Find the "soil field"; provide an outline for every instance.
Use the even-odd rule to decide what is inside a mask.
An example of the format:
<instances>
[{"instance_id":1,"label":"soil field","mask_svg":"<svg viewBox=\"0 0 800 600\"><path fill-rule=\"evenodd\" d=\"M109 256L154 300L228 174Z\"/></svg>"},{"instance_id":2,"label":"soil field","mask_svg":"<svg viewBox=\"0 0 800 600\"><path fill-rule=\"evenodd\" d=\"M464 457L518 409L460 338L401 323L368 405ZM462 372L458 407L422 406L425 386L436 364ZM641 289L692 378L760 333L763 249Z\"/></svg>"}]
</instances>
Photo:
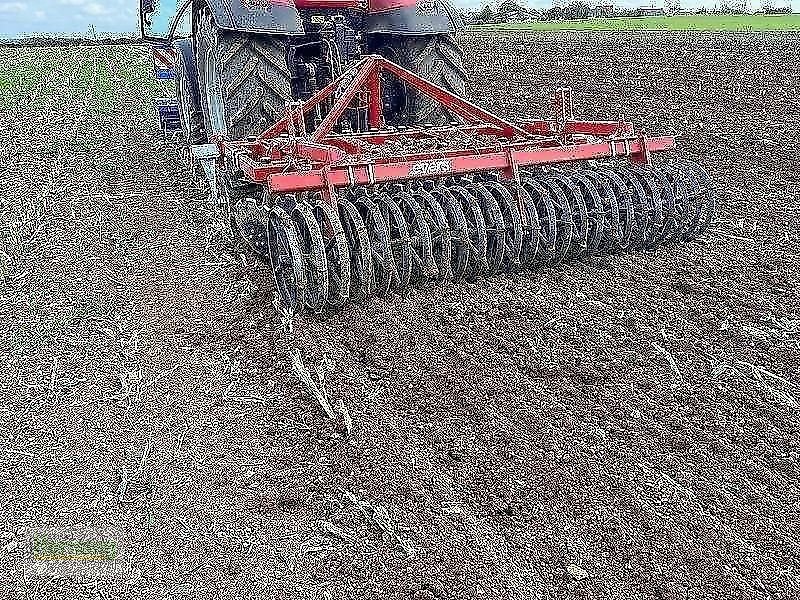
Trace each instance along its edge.
<instances>
[{"instance_id":1,"label":"soil field","mask_svg":"<svg viewBox=\"0 0 800 600\"><path fill-rule=\"evenodd\" d=\"M597 258L546 270L466 284L425 287L323 316L301 316L287 333L272 307L268 268L232 250L208 206L206 192L155 128L151 98L170 92L150 80L148 54L140 48L9 49L0 56L0 528L0 598L486 598L787 599L800 597L800 425L799 159L798 41L796 34L607 33L471 34L465 38L471 95L478 103L507 116L534 117L548 110L547 99L557 85L574 86L577 115L596 118L625 115L653 133L679 133L682 155L703 163L720 186L720 204L714 230L699 242L633 255ZM32 555L34 538L62 541L82 527L116 543L116 559L75 566L77 575ZM327 396L337 410L345 406L353 424L329 420L293 370L291 350L297 346L308 369L324 372Z\"/></svg>"}]
</instances>

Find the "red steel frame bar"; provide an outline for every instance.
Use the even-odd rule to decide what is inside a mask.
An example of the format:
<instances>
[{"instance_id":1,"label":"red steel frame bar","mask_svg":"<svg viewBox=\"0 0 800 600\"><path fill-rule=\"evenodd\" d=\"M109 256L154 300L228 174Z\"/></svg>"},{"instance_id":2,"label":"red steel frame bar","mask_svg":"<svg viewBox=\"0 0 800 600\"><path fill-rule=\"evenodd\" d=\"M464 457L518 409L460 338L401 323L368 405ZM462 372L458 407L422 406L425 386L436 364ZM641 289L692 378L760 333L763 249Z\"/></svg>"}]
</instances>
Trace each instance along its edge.
<instances>
[{"instance_id":1,"label":"red steel frame bar","mask_svg":"<svg viewBox=\"0 0 800 600\"><path fill-rule=\"evenodd\" d=\"M368 121L369 127L375 129L380 128L382 120L382 109L381 86L379 69L375 69L369 76L367 82L369 97L369 106Z\"/></svg>"},{"instance_id":2,"label":"red steel frame bar","mask_svg":"<svg viewBox=\"0 0 800 600\"><path fill-rule=\"evenodd\" d=\"M379 64L381 68L393 74L437 101L449 110L457 115L473 121L481 121L495 125L502 130L505 136L510 138L516 135L527 137L527 132L523 129L435 85L407 70L383 58Z\"/></svg>"},{"instance_id":3,"label":"red steel frame bar","mask_svg":"<svg viewBox=\"0 0 800 600\"><path fill-rule=\"evenodd\" d=\"M239 166L251 182L264 184L274 193L310 190L323 190L329 187L381 183L495 170L506 172L518 167L614 157L627 157L644 162L647 153L662 151L674 147L674 138L666 136L639 140L616 140L537 149L514 149L508 147L500 151L483 151L465 155L458 151L443 153L445 155L425 154L399 157L392 161L373 161L353 164L329 165L312 171L275 172L275 165L264 166L249 157L242 157L239 161Z\"/></svg>"},{"instance_id":4,"label":"red steel frame bar","mask_svg":"<svg viewBox=\"0 0 800 600\"><path fill-rule=\"evenodd\" d=\"M223 155L227 146L245 150L236 153L238 165L250 181L263 185L275 193L320 190L330 200L336 187L438 177L482 171L499 171L506 179L519 179L518 167L605 158L624 157L636 162L649 162L651 153L674 148L674 138L667 136L648 138L642 133L637 134L629 121L574 121L571 92L567 87L556 90L556 116L554 121L534 120L513 124L451 93L379 56L366 57L306 101L289 104L286 115L252 142L218 142ZM380 73L387 71L445 106L465 123L456 125L399 130L380 130L383 121ZM381 144L390 139L433 138L452 132L480 134L509 140L490 147L431 152L386 158L362 156L363 144ZM348 134L331 133L358 93L367 95L367 121L371 131ZM325 117L309 136L305 132L305 115L335 94L335 99ZM294 157L311 161L310 170L292 170ZM522 141L509 142L516 137Z\"/></svg>"}]
</instances>

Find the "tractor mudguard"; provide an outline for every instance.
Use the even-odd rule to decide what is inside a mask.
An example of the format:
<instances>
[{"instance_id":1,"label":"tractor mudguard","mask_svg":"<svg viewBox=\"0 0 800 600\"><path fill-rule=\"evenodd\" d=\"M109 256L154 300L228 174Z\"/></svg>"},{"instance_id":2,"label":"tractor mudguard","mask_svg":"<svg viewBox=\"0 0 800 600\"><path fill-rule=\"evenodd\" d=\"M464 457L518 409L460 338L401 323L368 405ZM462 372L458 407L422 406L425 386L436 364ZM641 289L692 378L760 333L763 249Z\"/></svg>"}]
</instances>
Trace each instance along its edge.
<instances>
[{"instance_id":1,"label":"tractor mudguard","mask_svg":"<svg viewBox=\"0 0 800 600\"><path fill-rule=\"evenodd\" d=\"M293 0L207 0L217 25L223 29L255 33L288 34L300 34L304 32L298 11L294 4Z\"/></svg>"},{"instance_id":2,"label":"tractor mudguard","mask_svg":"<svg viewBox=\"0 0 800 600\"><path fill-rule=\"evenodd\" d=\"M173 42L173 46L180 55L178 60L182 60L185 71L185 75L188 81L188 87L190 94L190 100L192 107L195 111L201 111L201 100L199 88L199 78L197 68L196 58L191 39L181 39Z\"/></svg>"},{"instance_id":3,"label":"tractor mudguard","mask_svg":"<svg viewBox=\"0 0 800 600\"><path fill-rule=\"evenodd\" d=\"M369 0L369 9L365 25L367 34L421 35L455 33L464 28L462 20L454 8L444 0Z\"/></svg>"}]
</instances>

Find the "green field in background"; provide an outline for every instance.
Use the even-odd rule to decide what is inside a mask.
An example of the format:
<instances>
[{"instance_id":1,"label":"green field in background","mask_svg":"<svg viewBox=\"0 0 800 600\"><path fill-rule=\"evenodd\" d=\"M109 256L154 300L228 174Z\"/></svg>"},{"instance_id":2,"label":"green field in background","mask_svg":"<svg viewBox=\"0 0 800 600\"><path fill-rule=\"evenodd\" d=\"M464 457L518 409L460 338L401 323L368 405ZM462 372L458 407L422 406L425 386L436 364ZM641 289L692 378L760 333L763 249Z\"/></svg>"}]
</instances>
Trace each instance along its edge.
<instances>
[{"instance_id":1,"label":"green field in background","mask_svg":"<svg viewBox=\"0 0 800 600\"><path fill-rule=\"evenodd\" d=\"M800 14L788 15L682 15L666 17L646 17L593 19L570 21L541 21L514 23L505 23L475 26L476 28L514 30L551 31L560 30L676 30L733 31L800 30Z\"/></svg>"}]
</instances>

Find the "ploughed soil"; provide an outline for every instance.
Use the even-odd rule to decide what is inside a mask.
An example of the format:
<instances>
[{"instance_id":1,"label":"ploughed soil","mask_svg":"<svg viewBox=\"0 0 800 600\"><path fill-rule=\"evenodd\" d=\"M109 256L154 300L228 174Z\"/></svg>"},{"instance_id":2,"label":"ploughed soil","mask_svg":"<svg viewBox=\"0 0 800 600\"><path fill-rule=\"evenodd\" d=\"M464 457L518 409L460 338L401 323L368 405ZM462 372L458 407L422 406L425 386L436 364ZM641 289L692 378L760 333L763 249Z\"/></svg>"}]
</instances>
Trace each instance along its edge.
<instances>
[{"instance_id":1,"label":"ploughed soil","mask_svg":"<svg viewBox=\"0 0 800 600\"><path fill-rule=\"evenodd\" d=\"M0 489L0 587L2 598L689 598L789 599L800 596L800 425L800 290L798 278L798 41L797 34L561 33L464 35L471 96L488 109L520 119L546 114L554 87L571 85L578 116L608 119L623 115L653 133L678 133L681 155L702 162L719 186L719 207L713 230L697 242L629 255L595 258L547 270L456 285L429 285L322 316L300 316L288 333L273 310L269 268L231 250L208 205L207 192L155 127L151 99L171 91L150 80L148 54L140 48L9 49L0 59ZM118 543L113 574L101 560L72 575L30 555L33 536L65 539L83 526ZM291 364L295 347L310 372L320 371L337 419L328 419Z\"/></svg>"}]
</instances>

